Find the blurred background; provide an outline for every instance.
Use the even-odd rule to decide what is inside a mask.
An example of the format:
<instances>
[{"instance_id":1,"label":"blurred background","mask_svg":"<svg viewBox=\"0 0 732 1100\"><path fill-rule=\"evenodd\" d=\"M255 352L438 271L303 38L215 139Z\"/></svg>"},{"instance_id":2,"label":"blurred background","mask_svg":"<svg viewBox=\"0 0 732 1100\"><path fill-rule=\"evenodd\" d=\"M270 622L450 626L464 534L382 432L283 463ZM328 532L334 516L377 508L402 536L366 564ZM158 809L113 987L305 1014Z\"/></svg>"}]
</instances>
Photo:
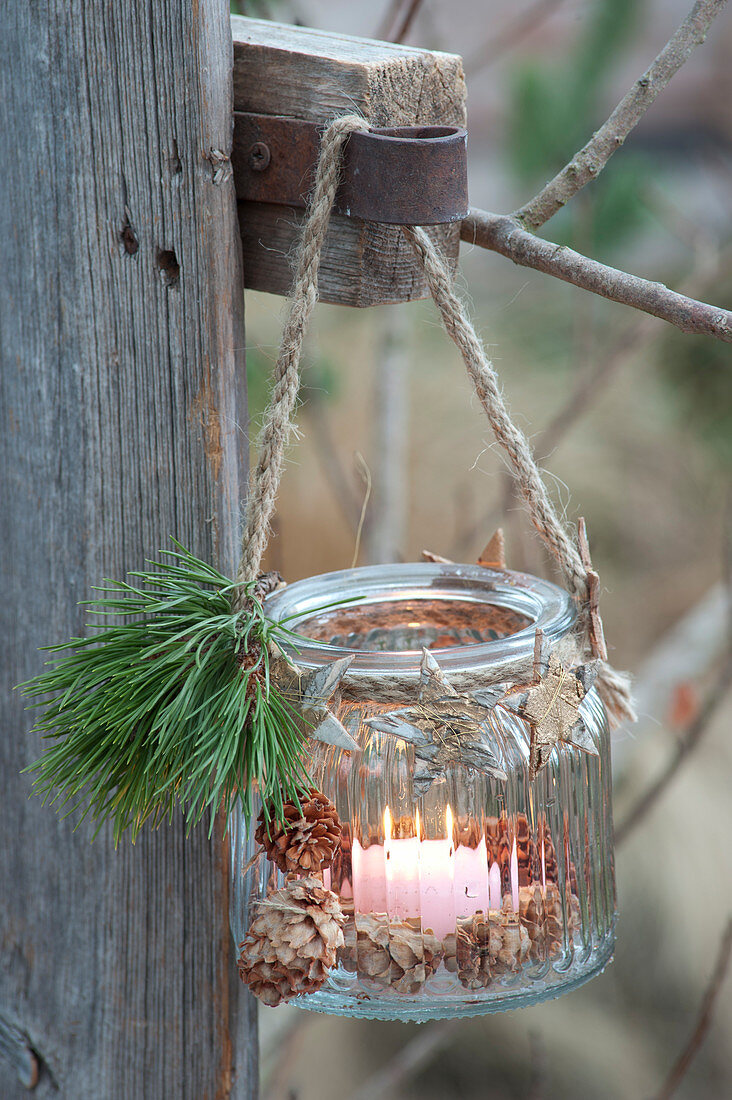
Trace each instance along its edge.
<instances>
[{"instance_id":1,"label":"blurred background","mask_svg":"<svg viewBox=\"0 0 732 1100\"><path fill-rule=\"evenodd\" d=\"M498 255L462 245L459 284L500 373L511 411L530 438L569 519L587 518L594 563L604 584L603 615L613 663L635 675L642 721L614 737L617 824L695 729L700 741L640 824L621 836L617 857L620 919L616 960L604 975L574 994L534 1009L461 1021L457 1027L352 1021L287 1008L261 1009L264 1096L276 1100L508 1098L586 1100L653 1097L693 1031L732 905L732 870L726 842L732 830L732 698L720 689L719 670L729 652L730 476L732 469L732 365L729 346L705 337L683 335L663 322L513 264ZM473 561L499 523L506 532L509 567L554 576L511 485L457 353L444 335L431 302L359 311L321 304L307 343L300 439L289 455L268 562L289 580L351 565L357 550L359 562L418 559L423 547L458 560ZM462 55L468 82L470 191L472 204L503 213L519 207L581 147L670 37L691 6L687 0L423 0L404 41ZM540 233L614 266L730 309L732 302L732 12L726 11L602 174ZM271 0L232 4L233 12L368 37L388 37L391 1ZM732 1096L732 984L722 988L703 1047L675 1095L703 1100ZM247 354L253 424L261 417L283 316L283 299L247 293ZM403 1071L415 1037L422 1041L416 1066Z\"/></svg>"}]
</instances>

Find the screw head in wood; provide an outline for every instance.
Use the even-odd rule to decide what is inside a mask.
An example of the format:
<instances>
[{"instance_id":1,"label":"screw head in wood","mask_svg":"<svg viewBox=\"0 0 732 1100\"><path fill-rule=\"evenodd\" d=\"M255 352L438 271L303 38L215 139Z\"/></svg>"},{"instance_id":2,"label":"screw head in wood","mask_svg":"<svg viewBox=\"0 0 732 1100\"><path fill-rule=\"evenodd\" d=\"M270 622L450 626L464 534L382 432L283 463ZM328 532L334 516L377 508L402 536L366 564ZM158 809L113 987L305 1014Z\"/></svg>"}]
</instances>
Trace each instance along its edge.
<instances>
[{"instance_id":1,"label":"screw head in wood","mask_svg":"<svg viewBox=\"0 0 732 1100\"><path fill-rule=\"evenodd\" d=\"M252 145L249 154L250 167L255 171L263 171L269 166L271 159L270 149L265 143L260 141Z\"/></svg>"}]
</instances>

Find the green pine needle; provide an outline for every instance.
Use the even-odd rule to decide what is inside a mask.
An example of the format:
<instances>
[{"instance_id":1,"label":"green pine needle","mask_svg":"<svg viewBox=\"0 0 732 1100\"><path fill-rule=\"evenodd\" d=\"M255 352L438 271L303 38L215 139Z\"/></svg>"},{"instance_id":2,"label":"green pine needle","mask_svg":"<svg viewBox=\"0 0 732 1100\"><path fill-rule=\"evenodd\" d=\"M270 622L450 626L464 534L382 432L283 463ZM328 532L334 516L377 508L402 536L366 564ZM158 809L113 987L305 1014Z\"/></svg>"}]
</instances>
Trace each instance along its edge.
<instances>
[{"instance_id":1,"label":"green pine needle","mask_svg":"<svg viewBox=\"0 0 732 1100\"><path fill-rule=\"evenodd\" d=\"M249 585L249 609L235 614L230 601L235 586L219 572L177 545L154 570L129 574L138 583L106 582L102 597L87 604L95 613L114 617L114 624L93 624L96 634L47 648L59 657L43 673L21 686L43 711L33 727L51 742L41 757L26 770L35 772L34 792L73 811L82 808L81 821L89 816L101 825L113 818L115 845L129 827L134 840L145 821L159 823L180 805L192 827L208 809L229 811L238 796L247 821L252 813L253 783L257 784L263 802L276 817L282 814L283 798L296 798L311 784L302 760L303 721L270 680L268 642L283 642L295 636L284 625L269 620ZM240 659L247 651L260 655L254 667L246 668Z\"/></svg>"}]
</instances>

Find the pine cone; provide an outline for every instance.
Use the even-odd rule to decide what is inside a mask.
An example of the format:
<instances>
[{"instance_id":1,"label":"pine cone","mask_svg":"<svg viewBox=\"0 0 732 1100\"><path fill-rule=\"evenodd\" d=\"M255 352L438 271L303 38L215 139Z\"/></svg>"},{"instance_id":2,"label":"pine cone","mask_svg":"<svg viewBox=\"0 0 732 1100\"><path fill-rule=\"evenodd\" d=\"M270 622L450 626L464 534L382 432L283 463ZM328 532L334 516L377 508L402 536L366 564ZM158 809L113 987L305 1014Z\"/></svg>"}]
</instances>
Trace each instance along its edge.
<instances>
[{"instance_id":1,"label":"pine cone","mask_svg":"<svg viewBox=\"0 0 732 1100\"><path fill-rule=\"evenodd\" d=\"M284 802L284 822L265 821L264 810L260 813L255 839L265 849L267 856L282 872L293 874L318 872L330 866L340 841L341 829L339 818L334 805L326 796L313 787L306 798L301 799L301 809L291 800Z\"/></svg>"},{"instance_id":2,"label":"pine cone","mask_svg":"<svg viewBox=\"0 0 732 1100\"><path fill-rule=\"evenodd\" d=\"M345 932L345 947L339 959L347 970L355 971L398 993L415 994L439 966L442 955L442 943L431 933L421 931L418 925L407 921L392 921L378 915L358 913L348 921Z\"/></svg>"},{"instance_id":3,"label":"pine cone","mask_svg":"<svg viewBox=\"0 0 732 1100\"><path fill-rule=\"evenodd\" d=\"M536 842L532 836L527 816L520 812L515 818L515 833L519 886L524 887L542 879L548 884L558 882L557 856L550 831L543 817L539 823ZM512 841L509 845L508 819L505 814L498 818L488 819L486 823L486 836L490 862L497 862L501 871L502 892L506 893L511 890L510 865ZM575 891L574 867L570 867L570 875ZM544 856L544 866L542 874L542 840Z\"/></svg>"},{"instance_id":4,"label":"pine cone","mask_svg":"<svg viewBox=\"0 0 732 1100\"><path fill-rule=\"evenodd\" d=\"M479 820L472 816L468 815L459 815L456 821L455 834L457 845L473 849L477 848L482 838L483 834Z\"/></svg>"},{"instance_id":5,"label":"pine cone","mask_svg":"<svg viewBox=\"0 0 732 1100\"><path fill-rule=\"evenodd\" d=\"M263 902L240 948L238 967L240 977L263 1003L273 1007L296 996L317 991L326 980L328 969L335 964L337 951L344 943L342 927L345 920L337 895L325 889L317 879L305 878L288 882L283 888L274 892Z\"/></svg>"},{"instance_id":6,"label":"pine cone","mask_svg":"<svg viewBox=\"0 0 732 1100\"><path fill-rule=\"evenodd\" d=\"M531 957L537 959L552 958L562 951L564 943L564 923L562 902L558 886L548 882L544 893L537 884L528 888L521 888L519 901L520 919L529 936L531 943ZM572 943L574 933L581 930L581 920L578 897L571 893L568 934L568 942Z\"/></svg>"},{"instance_id":7,"label":"pine cone","mask_svg":"<svg viewBox=\"0 0 732 1100\"><path fill-rule=\"evenodd\" d=\"M508 820L505 814L498 818L488 819L486 823L486 836L491 862L497 862L501 872L502 892L509 892L511 888L510 865L512 850L512 840L509 844ZM534 858L535 848L526 814L516 814L515 833L519 885L527 886L531 880L532 862Z\"/></svg>"},{"instance_id":8,"label":"pine cone","mask_svg":"<svg viewBox=\"0 0 732 1100\"><path fill-rule=\"evenodd\" d=\"M508 971L517 972L529 954L531 945L528 932L521 924L518 916L509 910L505 909L498 913L491 914L488 918L480 911L471 918L459 921L456 939L454 968L448 962L448 969L456 969L461 982L467 989L476 990L487 987L493 978Z\"/></svg>"},{"instance_id":9,"label":"pine cone","mask_svg":"<svg viewBox=\"0 0 732 1100\"><path fill-rule=\"evenodd\" d=\"M348 821L341 824L341 836L333 857L331 868L332 887L338 891L340 898L345 910L344 895L352 896L353 871L352 866L352 827Z\"/></svg>"}]
</instances>

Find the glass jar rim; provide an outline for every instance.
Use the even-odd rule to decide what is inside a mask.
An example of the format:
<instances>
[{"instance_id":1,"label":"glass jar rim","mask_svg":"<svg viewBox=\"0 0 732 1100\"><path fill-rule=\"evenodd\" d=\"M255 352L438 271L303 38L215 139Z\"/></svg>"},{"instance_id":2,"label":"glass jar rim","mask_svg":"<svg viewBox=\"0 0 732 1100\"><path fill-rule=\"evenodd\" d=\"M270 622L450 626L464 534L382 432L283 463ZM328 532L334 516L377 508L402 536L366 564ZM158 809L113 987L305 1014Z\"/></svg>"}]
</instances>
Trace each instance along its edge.
<instances>
[{"instance_id":1,"label":"glass jar rim","mask_svg":"<svg viewBox=\"0 0 732 1100\"><path fill-rule=\"evenodd\" d=\"M368 566L316 575L295 582L271 594L265 601L266 614L276 621L285 622L289 629L297 632L298 624L334 605L355 608L364 605L409 599L447 600L497 606L525 616L530 622L513 633L492 640L431 649L444 671L465 672L531 657L538 628L552 645L570 631L576 619L576 608L568 593L553 583L525 573L467 564L417 562ZM350 672L387 675L397 672L418 672L422 655L420 650L384 650L350 649L299 635L284 649L303 668L319 667L353 654Z\"/></svg>"}]
</instances>

